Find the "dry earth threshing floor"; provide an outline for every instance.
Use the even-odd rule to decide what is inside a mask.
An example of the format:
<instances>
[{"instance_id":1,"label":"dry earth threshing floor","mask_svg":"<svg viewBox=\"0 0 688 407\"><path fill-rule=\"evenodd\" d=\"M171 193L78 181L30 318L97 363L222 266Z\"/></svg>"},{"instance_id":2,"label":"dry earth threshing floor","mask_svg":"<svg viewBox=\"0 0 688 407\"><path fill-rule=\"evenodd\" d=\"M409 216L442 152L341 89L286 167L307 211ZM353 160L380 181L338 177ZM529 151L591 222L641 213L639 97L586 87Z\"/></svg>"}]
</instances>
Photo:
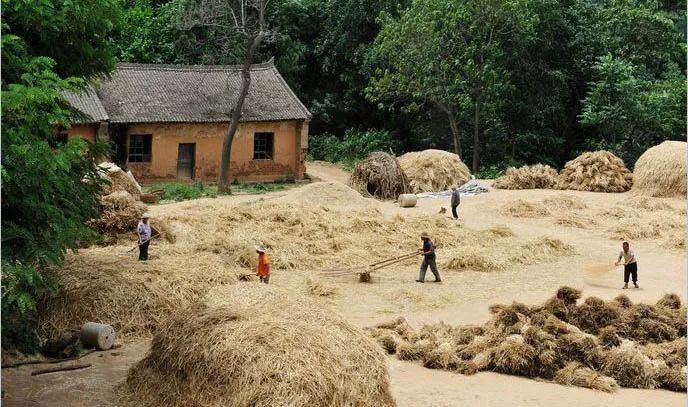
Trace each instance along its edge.
<instances>
[{"instance_id":1,"label":"dry earth threshing floor","mask_svg":"<svg viewBox=\"0 0 688 407\"><path fill-rule=\"evenodd\" d=\"M481 323L489 317L488 305L497 302L507 303L515 300L526 303L541 303L560 286L566 284L583 290L584 295L610 299L621 293L622 270L611 267L620 249L620 242L610 239L604 228L579 229L555 225L551 217L535 218L514 218L501 214L500 207L509 200L540 200L565 193L582 199L589 206L582 213L594 217L600 211L628 198L628 194L611 194L544 190L510 191L493 190L488 193L464 199L459 211L461 222L472 228L482 229L501 224L507 225L521 238L535 238L545 235L558 238L576 247L577 255L529 266L521 266L501 272L443 272L443 284L416 284L417 265L414 260L394 269L384 269L377 273L372 284L359 284L355 277L341 277L323 282L338 288L336 296L324 300L351 322L362 327L403 314L414 326L441 320L454 324ZM391 357L388 364L393 394L399 406L543 406L566 405L589 406L684 406L688 401L686 394L659 390L622 389L612 394L487 372L466 376L427 368ZM83 360L94 365L90 369L30 377L31 366L2 370L2 388L6 395L2 402L3 406L116 406L115 386L123 380L129 367L145 354L149 340L130 341L115 351L92 354ZM645 239L631 243L638 256L640 289L623 290L633 301L653 303L666 292L676 292L685 302L687 279L685 250L669 249L659 240ZM382 211L389 214L400 212L408 216L422 216L448 206L447 199L420 199L417 208L403 209L391 203L382 203ZM285 271L274 271L270 283L302 290L305 278L314 273L305 270ZM308 170L317 178L328 181L346 182L346 174L334 166L309 163ZM249 202L260 199L268 200L286 193L278 192L259 196L220 197L233 202ZM686 206L685 200L670 200L674 207ZM167 205L158 205L151 210L163 214Z\"/></svg>"}]
</instances>

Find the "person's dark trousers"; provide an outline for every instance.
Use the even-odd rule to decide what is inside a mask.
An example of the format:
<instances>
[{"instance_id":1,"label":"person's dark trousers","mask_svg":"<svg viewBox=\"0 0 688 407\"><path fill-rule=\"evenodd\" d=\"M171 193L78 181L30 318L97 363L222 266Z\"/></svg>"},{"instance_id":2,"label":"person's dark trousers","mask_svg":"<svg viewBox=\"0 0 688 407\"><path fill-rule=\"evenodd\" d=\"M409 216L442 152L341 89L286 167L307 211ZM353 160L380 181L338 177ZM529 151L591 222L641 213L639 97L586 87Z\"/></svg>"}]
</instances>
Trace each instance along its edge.
<instances>
[{"instance_id":1,"label":"person's dark trousers","mask_svg":"<svg viewBox=\"0 0 688 407\"><path fill-rule=\"evenodd\" d=\"M139 249L140 253L139 256L139 260L148 260L148 250L150 242L151 241L147 241L144 243L139 245Z\"/></svg>"},{"instance_id":2,"label":"person's dark trousers","mask_svg":"<svg viewBox=\"0 0 688 407\"><path fill-rule=\"evenodd\" d=\"M633 284L637 282L637 263L634 262L626 265L624 265L624 282L627 284L629 281L629 276L632 277Z\"/></svg>"},{"instance_id":3,"label":"person's dark trousers","mask_svg":"<svg viewBox=\"0 0 688 407\"><path fill-rule=\"evenodd\" d=\"M458 218L457 210L458 206L453 206L451 207L452 211L452 214L455 219L459 219Z\"/></svg>"},{"instance_id":4,"label":"person's dark trousers","mask_svg":"<svg viewBox=\"0 0 688 407\"><path fill-rule=\"evenodd\" d=\"M429 266L436 280L440 280L440 275L437 269L435 256L428 258L426 257L423 261L421 265L419 277L419 281L424 281L426 273L428 266Z\"/></svg>"}]
</instances>

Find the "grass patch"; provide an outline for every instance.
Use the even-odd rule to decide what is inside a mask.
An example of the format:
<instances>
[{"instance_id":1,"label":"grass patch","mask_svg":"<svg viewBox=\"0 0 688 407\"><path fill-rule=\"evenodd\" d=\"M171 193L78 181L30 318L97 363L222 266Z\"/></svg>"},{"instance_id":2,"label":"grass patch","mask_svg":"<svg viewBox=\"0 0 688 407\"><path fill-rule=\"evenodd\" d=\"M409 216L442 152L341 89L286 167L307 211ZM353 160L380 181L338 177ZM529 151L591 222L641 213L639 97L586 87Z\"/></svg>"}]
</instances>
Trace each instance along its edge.
<instances>
[{"instance_id":1,"label":"grass patch","mask_svg":"<svg viewBox=\"0 0 688 407\"><path fill-rule=\"evenodd\" d=\"M144 187L144 192L149 192L157 190L164 190L163 201L183 201L207 197L214 198L222 194L215 183L204 183L200 181L191 183L167 182L154 184ZM231 185L232 193L259 194L283 190L293 186L295 182L290 182L280 181L282 182L260 183L242 183L236 182Z\"/></svg>"}]
</instances>

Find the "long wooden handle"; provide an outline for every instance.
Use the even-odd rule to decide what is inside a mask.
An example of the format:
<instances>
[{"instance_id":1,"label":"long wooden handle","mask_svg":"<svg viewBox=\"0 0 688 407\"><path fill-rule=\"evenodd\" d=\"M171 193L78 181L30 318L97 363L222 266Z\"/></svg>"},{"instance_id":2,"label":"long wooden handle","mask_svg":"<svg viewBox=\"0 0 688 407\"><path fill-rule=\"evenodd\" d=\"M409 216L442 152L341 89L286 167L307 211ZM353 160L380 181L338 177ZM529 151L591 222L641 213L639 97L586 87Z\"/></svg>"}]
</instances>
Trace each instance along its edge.
<instances>
[{"instance_id":1,"label":"long wooden handle","mask_svg":"<svg viewBox=\"0 0 688 407\"><path fill-rule=\"evenodd\" d=\"M414 255L417 255L418 253L419 252L415 251L414 252L390 258L380 261L376 263L370 264L369 267L377 266L377 265L388 262L396 260L401 258L410 257Z\"/></svg>"},{"instance_id":2,"label":"long wooden handle","mask_svg":"<svg viewBox=\"0 0 688 407\"><path fill-rule=\"evenodd\" d=\"M413 253L387 262L382 264L378 263L377 265L373 266L370 267L369 270L376 270L385 267L413 258L418 253Z\"/></svg>"}]
</instances>

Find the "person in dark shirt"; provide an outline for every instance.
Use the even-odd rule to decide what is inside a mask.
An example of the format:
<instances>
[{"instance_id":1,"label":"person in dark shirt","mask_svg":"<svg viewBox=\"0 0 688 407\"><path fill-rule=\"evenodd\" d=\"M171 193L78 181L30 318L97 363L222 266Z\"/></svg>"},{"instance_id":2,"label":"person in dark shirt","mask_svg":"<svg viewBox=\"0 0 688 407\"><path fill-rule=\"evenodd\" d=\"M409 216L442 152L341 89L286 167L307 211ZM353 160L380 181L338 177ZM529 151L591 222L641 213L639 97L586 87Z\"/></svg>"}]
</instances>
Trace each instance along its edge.
<instances>
[{"instance_id":1,"label":"person in dark shirt","mask_svg":"<svg viewBox=\"0 0 688 407\"><path fill-rule=\"evenodd\" d=\"M428 233L424 232L420 235L423 244L423 248L418 250L424 257L422 264L421 263L419 279L415 282L424 283L425 276L428 266L429 266L435 278L435 282L441 282L440 274L437 269L435 252L433 244Z\"/></svg>"},{"instance_id":2,"label":"person in dark shirt","mask_svg":"<svg viewBox=\"0 0 688 407\"><path fill-rule=\"evenodd\" d=\"M460 193L456 186L453 186L452 189L451 200L451 204L452 214L454 218L454 219L458 219L457 209L460 204Z\"/></svg>"}]
</instances>

